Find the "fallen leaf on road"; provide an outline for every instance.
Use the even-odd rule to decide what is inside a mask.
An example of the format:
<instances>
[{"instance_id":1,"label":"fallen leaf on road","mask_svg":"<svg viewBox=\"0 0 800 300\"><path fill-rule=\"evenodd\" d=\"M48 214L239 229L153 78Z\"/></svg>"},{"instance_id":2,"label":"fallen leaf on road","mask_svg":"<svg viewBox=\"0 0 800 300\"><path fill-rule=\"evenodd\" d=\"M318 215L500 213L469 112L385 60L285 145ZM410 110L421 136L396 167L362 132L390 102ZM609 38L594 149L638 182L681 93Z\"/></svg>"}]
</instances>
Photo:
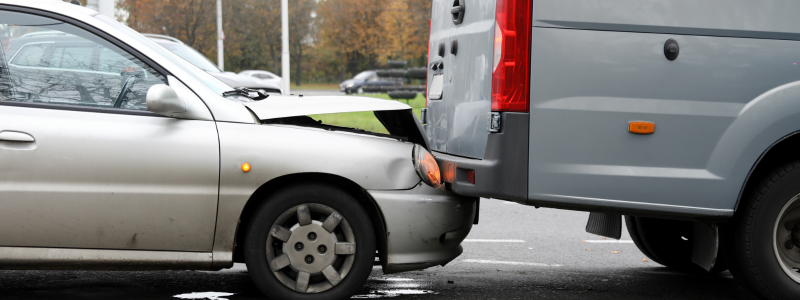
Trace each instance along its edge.
<instances>
[{"instance_id":1,"label":"fallen leaf on road","mask_svg":"<svg viewBox=\"0 0 800 300\"><path fill-rule=\"evenodd\" d=\"M596 251L593 249L586 249L586 251Z\"/></svg>"},{"instance_id":2,"label":"fallen leaf on road","mask_svg":"<svg viewBox=\"0 0 800 300\"><path fill-rule=\"evenodd\" d=\"M616 254L620 253L620 251L607 251L610 253Z\"/></svg>"},{"instance_id":3,"label":"fallen leaf on road","mask_svg":"<svg viewBox=\"0 0 800 300\"><path fill-rule=\"evenodd\" d=\"M650 260L646 259L642 259L642 262L647 262Z\"/></svg>"}]
</instances>

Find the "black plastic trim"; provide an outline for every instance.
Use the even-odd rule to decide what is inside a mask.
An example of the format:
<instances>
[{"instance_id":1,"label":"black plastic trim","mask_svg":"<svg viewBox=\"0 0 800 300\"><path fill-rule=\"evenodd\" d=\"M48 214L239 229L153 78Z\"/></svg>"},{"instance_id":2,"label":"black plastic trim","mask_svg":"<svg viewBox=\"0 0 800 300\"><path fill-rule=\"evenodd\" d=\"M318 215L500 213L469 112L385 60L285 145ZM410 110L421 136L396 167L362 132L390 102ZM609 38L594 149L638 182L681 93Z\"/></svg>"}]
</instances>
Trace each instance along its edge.
<instances>
[{"instance_id":1,"label":"black plastic trim","mask_svg":"<svg viewBox=\"0 0 800 300\"><path fill-rule=\"evenodd\" d=\"M524 203L528 196L529 113L503 112L500 132L489 134L484 159L471 159L438 152L433 152L449 189L461 195L512 200ZM467 182L465 173L469 170L475 170L475 185Z\"/></svg>"}]
</instances>

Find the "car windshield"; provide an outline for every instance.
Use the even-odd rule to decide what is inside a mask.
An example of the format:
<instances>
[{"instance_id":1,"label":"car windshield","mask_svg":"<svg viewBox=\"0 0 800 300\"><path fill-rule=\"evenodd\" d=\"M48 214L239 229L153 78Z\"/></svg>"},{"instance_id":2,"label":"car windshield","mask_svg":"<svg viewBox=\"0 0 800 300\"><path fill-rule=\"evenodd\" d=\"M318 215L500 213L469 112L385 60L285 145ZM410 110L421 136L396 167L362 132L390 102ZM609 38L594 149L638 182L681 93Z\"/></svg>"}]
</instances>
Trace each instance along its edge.
<instances>
[{"instance_id":1,"label":"car windshield","mask_svg":"<svg viewBox=\"0 0 800 300\"><path fill-rule=\"evenodd\" d=\"M373 74L373 72L369 71L365 71L356 75L353 79L362 80L366 80L369 76Z\"/></svg>"},{"instance_id":2,"label":"car windshield","mask_svg":"<svg viewBox=\"0 0 800 300\"><path fill-rule=\"evenodd\" d=\"M186 45L172 42L164 42L157 40L153 40L158 44L196 66L208 72L221 72L218 67L205 57L194 49Z\"/></svg>"},{"instance_id":3,"label":"car windshield","mask_svg":"<svg viewBox=\"0 0 800 300\"><path fill-rule=\"evenodd\" d=\"M101 21L128 35L130 37L145 45L151 45L151 49L158 52L167 57L173 57L177 58L172 61L181 68L196 79L203 83L209 88L220 95L224 92L232 90L232 88L208 73L206 72L202 72L200 68L183 59L177 59L179 56L171 52L160 46L148 38L140 34L134 30L120 23L109 17L102 14L98 14L94 16Z\"/></svg>"}]
</instances>

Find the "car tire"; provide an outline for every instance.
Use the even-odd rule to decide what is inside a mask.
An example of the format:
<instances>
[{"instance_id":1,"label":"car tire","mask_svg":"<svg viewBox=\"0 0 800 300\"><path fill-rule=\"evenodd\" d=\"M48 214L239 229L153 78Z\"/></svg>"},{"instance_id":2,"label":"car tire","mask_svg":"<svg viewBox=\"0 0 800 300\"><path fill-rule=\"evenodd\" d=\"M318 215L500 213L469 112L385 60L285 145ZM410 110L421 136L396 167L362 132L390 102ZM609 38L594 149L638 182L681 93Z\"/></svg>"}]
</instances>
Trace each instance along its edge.
<instances>
[{"instance_id":1,"label":"car tire","mask_svg":"<svg viewBox=\"0 0 800 300\"><path fill-rule=\"evenodd\" d=\"M692 262L694 222L653 218L626 216L626 222L633 241L644 254L653 261L676 271L692 274L714 274L727 270L727 265L724 259L718 256L715 264L709 272Z\"/></svg>"},{"instance_id":2,"label":"car tire","mask_svg":"<svg viewBox=\"0 0 800 300\"><path fill-rule=\"evenodd\" d=\"M800 161L796 161L777 168L748 188L748 192L742 199L734 216L723 230L723 249L729 249L727 256L733 277L747 290L768 299L800 299L800 273L796 270L800 265L800 203Z\"/></svg>"},{"instance_id":3,"label":"car tire","mask_svg":"<svg viewBox=\"0 0 800 300\"><path fill-rule=\"evenodd\" d=\"M372 269L376 251L375 234L368 215L353 196L331 185L319 183L293 185L276 192L257 208L247 225L244 243L244 256L249 273L256 286L267 296L278 299L345 299L350 297L363 286Z\"/></svg>"}]
</instances>

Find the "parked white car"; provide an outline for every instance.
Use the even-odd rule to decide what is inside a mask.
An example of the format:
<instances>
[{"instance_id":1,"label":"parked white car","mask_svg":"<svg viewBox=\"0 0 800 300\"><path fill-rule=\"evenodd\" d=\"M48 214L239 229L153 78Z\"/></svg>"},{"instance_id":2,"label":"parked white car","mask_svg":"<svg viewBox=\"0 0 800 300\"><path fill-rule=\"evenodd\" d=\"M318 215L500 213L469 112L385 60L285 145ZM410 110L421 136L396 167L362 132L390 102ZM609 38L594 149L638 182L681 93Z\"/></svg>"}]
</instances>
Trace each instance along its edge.
<instances>
[{"instance_id":1,"label":"parked white car","mask_svg":"<svg viewBox=\"0 0 800 300\"><path fill-rule=\"evenodd\" d=\"M240 75L248 76L260 79L269 82L278 86L282 86L282 77L278 76L275 74L267 71L261 70L247 70L237 73Z\"/></svg>"},{"instance_id":2,"label":"parked white car","mask_svg":"<svg viewBox=\"0 0 800 300\"><path fill-rule=\"evenodd\" d=\"M0 58L0 269L161 270L166 269L219 270L244 261L256 286L272 298L344 299L358 291L369 275L377 258L386 274L447 264L462 252L461 243L477 219L478 198L461 196L439 189L441 177L420 124L407 105L393 101L356 97L301 97L271 96L234 89L130 28L92 10L59 1L10 1L0 3L0 26L15 37L2 44ZM305 115L372 110L391 134L379 134L318 123ZM24 34L56 30L59 34Z\"/></svg>"}]
</instances>

